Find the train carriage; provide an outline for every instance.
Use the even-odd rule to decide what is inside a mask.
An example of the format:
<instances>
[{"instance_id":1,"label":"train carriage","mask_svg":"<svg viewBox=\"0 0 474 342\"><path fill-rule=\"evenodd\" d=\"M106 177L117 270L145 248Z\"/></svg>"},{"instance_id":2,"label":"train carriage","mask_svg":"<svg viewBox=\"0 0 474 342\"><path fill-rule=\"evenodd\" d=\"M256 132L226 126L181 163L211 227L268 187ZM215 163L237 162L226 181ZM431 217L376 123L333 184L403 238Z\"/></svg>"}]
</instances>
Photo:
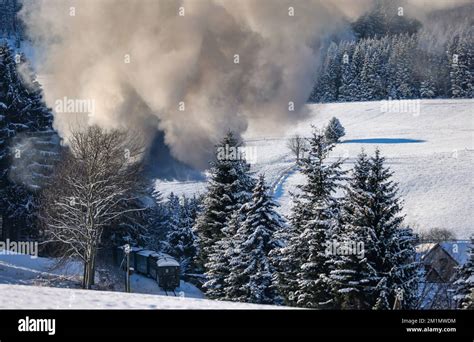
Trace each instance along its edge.
<instances>
[{"instance_id":1,"label":"train carriage","mask_svg":"<svg viewBox=\"0 0 474 342\"><path fill-rule=\"evenodd\" d=\"M154 253L150 255L148 259L149 269L149 274L151 278L157 280L158 278L158 269L157 262L160 256L160 253L158 253L154 252Z\"/></svg>"},{"instance_id":2,"label":"train carriage","mask_svg":"<svg viewBox=\"0 0 474 342\"><path fill-rule=\"evenodd\" d=\"M150 267L149 260L151 255L155 253L154 251L148 250L140 250L135 253L136 267L136 271L143 274L148 275L150 274Z\"/></svg>"},{"instance_id":3,"label":"train carriage","mask_svg":"<svg viewBox=\"0 0 474 342\"><path fill-rule=\"evenodd\" d=\"M180 286L180 266L179 262L168 254L156 252L151 250L147 250L139 247L130 247L130 265L136 272L147 276L157 281L158 285L165 291L171 291ZM121 265L124 270L125 268L124 260L125 262L124 246L120 246L115 251L115 258L117 265Z\"/></svg>"},{"instance_id":4,"label":"train carriage","mask_svg":"<svg viewBox=\"0 0 474 342\"><path fill-rule=\"evenodd\" d=\"M161 254L156 263L157 265L157 281L160 287L166 290L173 290L180 286L180 265L175 259L170 256L166 254L161 253Z\"/></svg>"}]
</instances>

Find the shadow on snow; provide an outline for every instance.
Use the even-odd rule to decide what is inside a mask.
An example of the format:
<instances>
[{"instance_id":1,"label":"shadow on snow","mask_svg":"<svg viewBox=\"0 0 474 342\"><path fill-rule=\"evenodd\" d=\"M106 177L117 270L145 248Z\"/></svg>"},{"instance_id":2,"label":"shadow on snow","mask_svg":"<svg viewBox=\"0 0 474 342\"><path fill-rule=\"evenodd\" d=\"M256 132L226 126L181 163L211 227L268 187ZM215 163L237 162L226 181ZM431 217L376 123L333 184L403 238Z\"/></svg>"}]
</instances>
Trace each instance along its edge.
<instances>
[{"instance_id":1,"label":"shadow on snow","mask_svg":"<svg viewBox=\"0 0 474 342\"><path fill-rule=\"evenodd\" d=\"M392 144L413 143L422 143L426 141L424 140L413 139L395 138L373 138L369 139L360 139L346 140L341 142L344 143L357 143L376 144Z\"/></svg>"}]
</instances>

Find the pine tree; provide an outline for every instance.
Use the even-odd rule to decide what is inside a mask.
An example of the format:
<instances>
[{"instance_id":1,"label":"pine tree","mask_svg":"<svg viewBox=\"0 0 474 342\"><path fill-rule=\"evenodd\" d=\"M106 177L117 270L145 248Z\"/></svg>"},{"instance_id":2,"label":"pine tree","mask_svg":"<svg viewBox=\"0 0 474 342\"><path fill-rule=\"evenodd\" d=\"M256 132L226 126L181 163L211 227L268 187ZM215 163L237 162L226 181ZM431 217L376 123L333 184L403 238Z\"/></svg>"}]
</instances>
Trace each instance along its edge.
<instances>
[{"instance_id":1,"label":"pine tree","mask_svg":"<svg viewBox=\"0 0 474 342\"><path fill-rule=\"evenodd\" d=\"M180 262L182 274L185 274L193 269L193 264L196 253L196 239L192 227L194 223L193 211L195 210L192 203L187 197L183 196L180 204L178 198L172 194L171 194L168 202L169 206L168 225L169 230L166 239L166 247L164 251L174 257Z\"/></svg>"},{"instance_id":2,"label":"pine tree","mask_svg":"<svg viewBox=\"0 0 474 342\"><path fill-rule=\"evenodd\" d=\"M221 277L221 269L214 269L219 262L219 247L218 242L223 240L226 236L225 229L232 214L237 211L249 200L254 183L249 174L249 166L238 152L240 144L230 131L216 148L216 161L211 164L210 176L208 190L203 200L202 209L193 228L198 238L199 248L196 264L204 269L208 278L207 291L211 291L210 287L214 287L218 290L223 288L224 273ZM216 293L215 298L222 295L222 293Z\"/></svg>"},{"instance_id":3,"label":"pine tree","mask_svg":"<svg viewBox=\"0 0 474 342\"><path fill-rule=\"evenodd\" d=\"M232 257L230 263L230 273L226 281L228 298L239 301L263 304L274 304L278 296L273 285L274 269L270 256L271 251L280 246L276 238L276 233L284 228L284 222L274 208L278 206L271 198L263 175L261 175L253 192L252 199L242 209L246 217L238 229L233 242L238 244L238 250Z\"/></svg>"},{"instance_id":4,"label":"pine tree","mask_svg":"<svg viewBox=\"0 0 474 342\"><path fill-rule=\"evenodd\" d=\"M393 49L389 59L390 76L391 75L389 83L389 96L395 99L410 99L417 95L416 92L416 88L412 81L412 62L417 59L411 54L415 49L416 43L415 38L407 35L395 36L392 42Z\"/></svg>"},{"instance_id":5,"label":"pine tree","mask_svg":"<svg viewBox=\"0 0 474 342\"><path fill-rule=\"evenodd\" d=\"M474 70L474 60L472 54L472 43L469 48L468 38L456 36L453 41L449 49L450 67L451 97L456 98L463 98L472 97L474 92L474 78L473 74Z\"/></svg>"},{"instance_id":6,"label":"pine tree","mask_svg":"<svg viewBox=\"0 0 474 342\"><path fill-rule=\"evenodd\" d=\"M35 211L37 207L36 203L39 191L49 180L53 166L59 157L59 138L52 128L53 113L45 104L42 97L42 91L22 54L14 57L13 52L6 43L0 46L0 109L1 125L0 162L1 190L0 213L3 217L5 226L9 227L7 234L17 238L21 235L36 235Z\"/></svg>"},{"instance_id":7,"label":"pine tree","mask_svg":"<svg viewBox=\"0 0 474 342\"><path fill-rule=\"evenodd\" d=\"M398 185L391 180L393 173L384 166L385 159L380 155L380 151L377 149L374 156L370 160L370 171L365 192L369 194L366 204L359 207L362 220L360 226L366 229L367 238L365 244L365 254L367 261L376 273L372 286L376 286L373 306L377 308L386 308L385 302L393 305L398 291L404 294L401 303L402 308L412 308L415 302L418 282L418 266L415 260L414 237L411 229L403 227L403 217L400 213L402 209L400 200L397 195Z\"/></svg>"},{"instance_id":8,"label":"pine tree","mask_svg":"<svg viewBox=\"0 0 474 342\"><path fill-rule=\"evenodd\" d=\"M331 144L335 144L339 142L339 139L345 135L345 130L341 123L340 122L336 117L332 117L328 124L325 128L324 132L324 136L328 143Z\"/></svg>"},{"instance_id":9,"label":"pine tree","mask_svg":"<svg viewBox=\"0 0 474 342\"><path fill-rule=\"evenodd\" d=\"M378 40L370 40L367 47L362 68L360 75L360 87L358 90L360 93L360 99L366 101L376 100L382 98L383 89L382 82L380 71L381 67L381 55Z\"/></svg>"},{"instance_id":10,"label":"pine tree","mask_svg":"<svg viewBox=\"0 0 474 342\"><path fill-rule=\"evenodd\" d=\"M254 182L249 173L249 166L244 159L238 157L236 151L240 148L240 144L230 131L224 138L221 143L217 146L216 161L211 163L210 178L206 196L203 201L203 207L202 211L198 217L194 228L198 236L200 243L200 255L201 263L204 264L208 261L207 256L212 246L223 237L222 231L232 213L240 208L250 197Z\"/></svg>"},{"instance_id":11,"label":"pine tree","mask_svg":"<svg viewBox=\"0 0 474 342\"><path fill-rule=\"evenodd\" d=\"M364 254L358 254L356 250L350 253L335 256L334 267L330 274L336 303L339 308L346 309L370 309L375 289L373 282L376 277L375 271L368 262ZM367 201L370 200L371 194L368 188L368 181L370 170L370 163L367 155L363 151L358 157L347 187L347 192L343 202L343 207L342 222L343 228L340 235L335 240L343 246L363 246L368 239L368 222L365 211Z\"/></svg>"},{"instance_id":12,"label":"pine tree","mask_svg":"<svg viewBox=\"0 0 474 342\"><path fill-rule=\"evenodd\" d=\"M140 241L135 242L134 234L132 234L130 242L132 245L136 243L140 245L142 244L152 250L160 251L163 249L169 229L168 224L168 213L167 202L164 201L163 196L159 189L155 187L147 191L151 203L148 205L149 209L145 214L145 220L146 232ZM130 232L134 231L132 228Z\"/></svg>"},{"instance_id":13,"label":"pine tree","mask_svg":"<svg viewBox=\"0 0 474 342\"><path fill-rule=\"evenodd\" d=\"M177 232L180 228L180 224L181 208L178 197L172 192L168 196L164 206L166 213L166 230L164 238L162 245L160 249L166 253L174 254L173 250L174 246L170 246L168 238L173 232Z\"/></svg>"},{"instance_id":14,"label":"pine tree","mask_svg":"<svg viewBox=\"0 0 474 342\"><path fill-rule=\"evenodd\" d=\"M361 95L359 89L361 85L360 76L361 71L362 71L365 53L366 41L362 40L356 44L351 60L350 78L351 82L346 85L345 92L345 97L351 99L351 101L357 101L361 99Z\"/></svg>"},{"instance_id":15,"label":"pine tree","mask_svg":"<svg viewBox=\"0 0 474 342\"><path fill-rule=\"evenodd\" d=\"M358 254L340 255L335 260L333 269L330 276L336 301L341 308L360 309L391 309L396 301L400 308L408 309L414 307L416 302L419 269L415 259L415 251L414 246L415 238L411 229L403 227L403 218L400 214L402 209L400 201L397 195L397 184L391 181L392 174L389 169L384 167L384 158L380 156L380 152L377 148L374 157L369 159L364 152L360 154L350 179L343 205L342 226L341 233L338 238L341 243L349 243L353 246L359 243L363 246L363 256Z\"/></svg>"},{"instance_id":16,"label":"pine tree","mask_svg":"<svg viewBox=\"0 0 474 342\"><path fill-rule=\"evenodd\" d=\"M310 146L307 157L302 160L301 169L302 174L306 176L306 183L299 186L300 194L295 196L291 222L292 228L289 232L289 241L279 252L277 265L280 280L285 280L277 285L285 300L289 304L315 308L324 308L332 306L331 290L329 286L329 272L330 256L326 252L326 246L336 232L338 226L339 216L338 203L334 195L339 188L345 172L341 171L342 160L338 160L330 164L325 164L329 153L336 145L328 143L321 132L315 130L309 142Z\"/></svg>"},{"instance_id":17,"label":"pine tree","mask_svg":"<svg viewBox=\"0 0 474 342\"><path fill-rule=\"evenodd\" d=\"M436 95L436 90L434 82L432 78L428 77L427 79L421 82L420 87L420 96L423 98L434 98Z\"/></svg>"},{"instance_id":18,"label":"pine tree","mask_svg":"<svg viewBox=\"0 0 474 342\"><path fill-rule=\"evenodd\" d=\"M18 0L2 0L0 8L0 35L4 37L22 39L23 35L23 25L21 21L17 15L20 10L22 6Z\"/></svg>"},{"instance_id":19,"label":"pine tree","mask_svg":"<svg viewBox=\"0 0 474 342\"><path fill-rule=\"evenodd\" d=\"M338 101L349 102L353 100L353 96L352 96L354 84L357 80L355 69L353 65L354 61L354 57L355 43L351 42L340 49L342 50L341 77L340 86L338 92Z\"/></svg>"},{"instance_id":20,"label":"pine tree","mask_svg":"<svg viewBox=\"0 0 474 342\"><path fill-rule=\"evenodd\" d=\"M333 102L337 101L338 95L338 90L340 86L340 73L341 55L338 49L338 45L333 42L330 45L328 49L321 73L320 86L316 89L319 93L317 100L324 102Z\"/></svg>"},{"instance_id":21,"label":"pine tree","mask_svg":"<svg viewBox=\"0 0 474 342\"><path fill-rule=\"evenodd\" d=\"M146 197L138 197L134 200L131 200L124 204L123 210L130 210L121 216L121 220L105 231L102 241L103 245L109 247L114 248L128 244L132 246L141 246L156 250L150 242L152 241L152 230L151 221L155 218L154 213L155 209L154 205L150 205L150 199L144 200Z\"/></svg>"},{"instance_id":22,"label":"pine tree","mask_svg":"<svg viewBox=\"0 0 474 342\"><path fill-rule=\"evenodd\" d=\"M456 281L454 283L454 299L458 309L465 309L474 310L474 235L471 238L471 245L469 249L469 259L466 264L459 268Z\"/></svg>"},{"instance_id":23,"label":"pine tree","mask_svg":"<svg viewBox=\"0 0 474 342\"><path fill-rule=\"evenodd\" d=\"M212 246L209 255L209 261L205 264L207 281L203 285L207 298L231 300L241 295L241 290L236 287L228 287L229 282L234 284L239 283L241 278L239 274L231 274L232 261L235 261L234 257L238 255L240 246L234 238L240 228L242 217L241 210L236 210L231 215L225 227L222 229L223 237Z\"/></svg>"}]
</instances>

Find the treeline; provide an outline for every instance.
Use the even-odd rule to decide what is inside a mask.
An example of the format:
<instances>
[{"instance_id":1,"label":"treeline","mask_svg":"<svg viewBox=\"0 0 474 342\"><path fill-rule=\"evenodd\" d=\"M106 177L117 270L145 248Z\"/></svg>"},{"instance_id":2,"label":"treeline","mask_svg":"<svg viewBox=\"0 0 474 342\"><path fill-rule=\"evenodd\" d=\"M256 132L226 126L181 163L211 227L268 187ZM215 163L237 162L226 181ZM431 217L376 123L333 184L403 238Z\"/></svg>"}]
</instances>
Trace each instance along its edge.
<instances>
[{"instance_id":1,"label":"treeline","mask_svg":"<svg viewBox=\"0 0 474 342\"><path fill-rule=\"evenodd\" d=\"M375 36L352 41L332 42L326 51L309 101L315 102L326 102L367 101L385 99L444 98L474 98L474 29L467 21L443 33L425 30L415 33L388 34L381 36Z\"/></svg>"}]
</instances>

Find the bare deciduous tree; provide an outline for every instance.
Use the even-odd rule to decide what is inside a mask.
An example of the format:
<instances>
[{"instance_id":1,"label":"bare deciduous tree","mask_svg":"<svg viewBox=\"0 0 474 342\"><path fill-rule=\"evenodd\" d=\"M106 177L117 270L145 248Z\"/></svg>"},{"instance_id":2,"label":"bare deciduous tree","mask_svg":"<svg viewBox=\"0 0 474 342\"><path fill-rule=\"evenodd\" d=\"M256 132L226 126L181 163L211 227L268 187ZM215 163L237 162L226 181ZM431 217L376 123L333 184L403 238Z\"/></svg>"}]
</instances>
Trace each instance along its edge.
<instances>
[{"instance_id":1,"label":"bare deciduous tree","mask_svg":"<svg viewBox=\"0 0 474 342\"><path fill-rule=\"evenodd\" d=\"M303 156L303 154L307 147L307 139L299 135L295 135L289 139L287 143L287 146L294 155L295 155L296 159L296 163L299 164L300 160Z\"/></svg>"},{"instance_id":2,"label":"bare deciduous tree","mask_svg":"<svg viewBox=\"0 0 474 342\"><path fill-rule=\"evenodd\" d=\"M46 188L42 194L41 215L43 221L48 242L59 243L62 259L79 258L84 264L83 288L90 288L93 283L95 268L96 256L104 229L109 227L127 212L141 210L134 207L128 207L127 203L137 198L142 188L141 165L141 155L144 150L144 144L138 136L122 131L107 131L95 126L81 130L73 131L68 141L70 147L64 152L53 177L52 185Z\"/></svg>"}]
</instances>

